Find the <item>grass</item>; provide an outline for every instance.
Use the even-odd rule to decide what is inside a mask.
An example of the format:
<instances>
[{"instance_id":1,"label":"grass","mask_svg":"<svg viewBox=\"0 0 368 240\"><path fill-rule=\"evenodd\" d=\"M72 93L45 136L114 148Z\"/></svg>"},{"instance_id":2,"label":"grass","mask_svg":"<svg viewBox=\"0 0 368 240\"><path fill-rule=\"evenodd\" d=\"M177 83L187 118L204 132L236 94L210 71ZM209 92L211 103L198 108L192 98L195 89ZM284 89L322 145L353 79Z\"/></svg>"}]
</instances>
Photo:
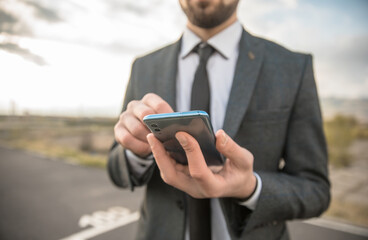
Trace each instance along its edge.
<instances>
[{"instance_id":1,"label":"grass","mask_svg":"<svg viewBox=\"0 0 368 240\"><path fill-rule=\"evenodd\" d=\"M368 127L363 124L359 124L355 118L350 116L337 115L332 119L324 122L324 128L328 145L329 155L329 163L336 167L347 167L351 164L352 158L349 153L349 148L353 142L353 141L357 139L368 138Z\"/></svg>"},{"instance_id":2,"label":"grass","mask_svg":"<svg viewBox=\"0 0 368 240\"><path fill-rule=\"evenodd\" d=\"M14 148L27 150L40 153L51 158L56 158L61 159L78 164L99 167L105 167L106 165L108 150L113 140L113 127L115 123L115 119L68 118L46 117L33 116L21 117L8 117L0 116L0 143ZM102 143L97 142L101 135L108 140Z\"/></svg>"},{"instance_id":3,"label":"grass","mask_svg":"<svg viewBox=\"0 0 368 240\"><path fill-rule=\"evenodd\" d=\"M63 160L77 164L98 167L105 168L106 164L107 155L103 154L93 154L79 150L73 149L74 148L63 147L53 144L43 140L31 140L24 140L6 141L8 142L0 141L1 144L13 147L17 149L26 150L34 152L39 153L48 157Z\"/></svg>"},{"instance_id":4,"label":"grass","mask_svg":"<svg viewBox=\"0 0 368 240\"><path fill-rule=\"evenodd\" d=\"M82 151L70 148L58 146L51 143L51 144L45 141L40 140L30 141L26 141L20 141L12 142L11 146L16 147L14 148L20 149L27 150L35 152L40 153L51 158L56 158L77 164L98 167L102 168L106 166L106 155L102 154L91 154L87 152Z\"/></svg>"}]
</instances>

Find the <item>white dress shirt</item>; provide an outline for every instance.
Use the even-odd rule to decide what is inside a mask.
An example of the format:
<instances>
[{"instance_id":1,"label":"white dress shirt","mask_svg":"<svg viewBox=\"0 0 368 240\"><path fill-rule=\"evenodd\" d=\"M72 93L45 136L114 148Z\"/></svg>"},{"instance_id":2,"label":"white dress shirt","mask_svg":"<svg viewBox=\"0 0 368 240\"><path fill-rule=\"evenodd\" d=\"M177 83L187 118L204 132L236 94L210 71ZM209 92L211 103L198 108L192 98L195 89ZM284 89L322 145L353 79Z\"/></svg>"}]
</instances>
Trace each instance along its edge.
<instances>
[{"instance_id":1,"label":"white dress shirt","mask_svg":"<svg viewBox=\"0 0 368 240\"><path fill-rule=\"evenodd\" d=\"M235 72L235 68L239 53L239 44L243 29L240 23L237 21L230 26L208 40L207 43L216 49L207 62L207 70L210 88L210 114L212 124L215 132L223 127L227 105ZM202 40L190 30L187 27L183 33L181 50L178 57L178 67L176 87L176 101L177 111L190 111L190 104L192 86L194 79L195 72L199 63L199 55L191 51ZM229 240L231 239L228 231L223 213L218 199L211 199L211 214L212 240ZM139 158L128 149L126 152L128 160L136 173L144 173L144 169L148 169L149 165L153 163L153 160L143 160ZM257 188L251 198L244 202L238 203L254 210L260 194L262 183L259 176L255 173L257 180ZM186 224L187 227L184 239L189 240L189 224Z\"/></svg>"}]
</instances>

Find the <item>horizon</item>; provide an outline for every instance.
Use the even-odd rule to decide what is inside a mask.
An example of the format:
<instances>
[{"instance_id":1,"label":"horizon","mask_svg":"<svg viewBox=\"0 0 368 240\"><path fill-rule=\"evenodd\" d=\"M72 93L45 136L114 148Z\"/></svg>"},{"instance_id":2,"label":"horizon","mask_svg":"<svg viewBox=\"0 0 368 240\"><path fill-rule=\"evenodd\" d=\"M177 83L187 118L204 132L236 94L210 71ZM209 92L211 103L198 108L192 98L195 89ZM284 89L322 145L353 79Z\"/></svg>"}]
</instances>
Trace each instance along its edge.
<instances>
[{"instance_id":1,"label":"horizon","mask_svg":"<svg viewBox=\"0 0 368 240\"><path fill-rule=\"evenodd\" d=\"M23 111L18 110L15 103L11 103L8 110L0 109L0 116L8 117L12 116L19 117L39 117L82 118L86 118L117 119L120 113L116 114L113 105L108 108L101 109L91 108L83 108L77 107L69 109L59 109L47 110L27 109ZM363 123L368 123L368 97L358 98L324 97L326 98L320 98L321 109L324 120L333 118L338 115L341 115L349 117L353 117Z\"/></svg>"}]
</instances>

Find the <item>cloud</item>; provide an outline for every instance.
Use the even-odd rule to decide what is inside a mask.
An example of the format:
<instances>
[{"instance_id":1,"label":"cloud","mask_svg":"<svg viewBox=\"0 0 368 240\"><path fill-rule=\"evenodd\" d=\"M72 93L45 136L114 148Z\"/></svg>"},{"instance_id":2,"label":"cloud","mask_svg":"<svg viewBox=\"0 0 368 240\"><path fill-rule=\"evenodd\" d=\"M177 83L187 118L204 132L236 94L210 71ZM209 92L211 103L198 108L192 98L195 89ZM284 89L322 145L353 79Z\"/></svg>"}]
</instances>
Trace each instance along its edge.
<instances>
[{"instance_id":1,"label":"cloud","mask_svg":"<svg viewBox=\"0 0 368 240\"><path fill-rule=\"evenodd\" d=\"M23 23L19 18L19 17L12 13L11 13L4 9L2 5L0 5L0 34L3 33L14 35L31 36L32 32L28 25Z\"/></svg>"},{"instance_id":2,"label":"cloud","mask_svg":"<svg viewBox=\"0 0 368 240\"><path fill-rule=\"evenodd\" d=\"M44 21L48 24L52 24L59 23L65 21L60 16L59 11L54 8L45 5L39 1L17 0L19 1L3 0L0 3L0 33L6 33L11 35L20 36L37 37L39 33L38 29L41 27ZM49 28L52 29L50 25Z\"/></svg>"},{"instance_id":3,"label":"cloud","mask_svg":"<svg viewBox=\"0 0 368 240\"><path fill-rule=\"evenodd\" d=\"M334 47L334 51L332 51L332 58L335 62L340 64L340 65L348 63L359 67L363 67L368 65L368 33L367 35L353 36L347 36L341 39L336 44L332 43Z\"/></svg>"},{"instance_id":4,"label":"cloud","mask_svg":"<svg viewBox=\"0 0 368 240\"><path fill-rule=\"evenodd\" d=\"M11 53L17 54L18 55L29 61L30 61L38 65L43 66L47 64L45 60L40 56L31 52L29 49L23 48L18 45L14 43L0 43L0 49L2 49Z\"/></svg>"},{"instance_id":5,"label":"cloud","mask_svg":"<svg viewBox=\"0 0 368 240\"><path fill-rule=\"evenodd\" d=\"M129 0L131 1L109 0L111 1L107 2L108 6L108 11L111 13L118 14L122 14L125 12L131 12L138 15L143 16L149 13L152 2L158 2L153 0L149 1L143 1Z\"/></svg>"},{"instance_id":6,"label":"cloud","mask_svg":"<svg viewBox=\"0 0 368 240\"><path fill-rule=\"evenodd\" d=\"M35 16L40 19L45 20L51 23L58 22L62 21L62 19L56 11L50 8L46 7L39 3L34 1L24 1L25 4L33 8Z\"/></svg>"},{"instance_id":7,"label":"cloud","mask_svg":"<svg viewBox=\"0 0 368 240\"><path fill-rule=\"evenodd\" d=\"M368 47L366 43L368 42L368 35L352 36L348 35L340 38L333 42L331 42L329 46L325 46L326 50L320 49L321 54L317 56L315 64L317 72L317 77L321 85L321 89L324 95L331 96L360 97L367 97L368 75Z\"/></svg>"},{"instance_id":8,"label":"cloud","mask_svg":"<svg viewBox=\"0 0 368 240\"><path fill-rule=\"evenodd\" d=\"M5 11L1 9L0 10L0 33L4 33L3 32L7 33L11 33L13 32L12 25L17 22L17 20L12 14L8 13Z\"/></svg>"},{"instance_id":9,"label":"cloud","mask_svg":"<svg viewBox=\"0 0 368 240\"><path fill-rule=\"evenodd\" d=\"M281 3L285 6L289 8L296 8L298 3L297 4L297 0L280 0Z\"/></svg>"}]
</instances>

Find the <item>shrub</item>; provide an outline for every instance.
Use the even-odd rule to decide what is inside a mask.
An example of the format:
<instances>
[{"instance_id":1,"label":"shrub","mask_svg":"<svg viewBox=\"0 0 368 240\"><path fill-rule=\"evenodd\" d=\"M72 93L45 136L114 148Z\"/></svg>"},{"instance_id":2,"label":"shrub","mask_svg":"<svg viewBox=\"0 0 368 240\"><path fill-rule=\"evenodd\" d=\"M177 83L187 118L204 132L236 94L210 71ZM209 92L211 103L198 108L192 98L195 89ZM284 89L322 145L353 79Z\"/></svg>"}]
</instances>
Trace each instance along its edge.
<instances>
[{"instance_id":1,"label":"shrub","mask_svg":"<svg viewBox=\"0 0 368 240\"><path fill-rule=\"evenodd\" d=\"M79 145L80 150L84 151L85 152L91 152L93 151L93 147L92 134L89 132L87 132L83 134L81 139L80 146Z\"/></svg>"},{"instance_id":2,"label":"shrub","mask_svg":"<svg viewBox=\"0 0 368 240\"><path fill-rule=\"evenodd\" d=\"M357 136L355 132L358 126L357 120L353 117L340 115L336 115L334 118L324 123L324 127L327 141L329 150L329 155L330 163L335 166L340 167L345 167L350 165L351 161L351 157L348 151L348 149L353 141Z\"/></svg>"}]
</instances>

